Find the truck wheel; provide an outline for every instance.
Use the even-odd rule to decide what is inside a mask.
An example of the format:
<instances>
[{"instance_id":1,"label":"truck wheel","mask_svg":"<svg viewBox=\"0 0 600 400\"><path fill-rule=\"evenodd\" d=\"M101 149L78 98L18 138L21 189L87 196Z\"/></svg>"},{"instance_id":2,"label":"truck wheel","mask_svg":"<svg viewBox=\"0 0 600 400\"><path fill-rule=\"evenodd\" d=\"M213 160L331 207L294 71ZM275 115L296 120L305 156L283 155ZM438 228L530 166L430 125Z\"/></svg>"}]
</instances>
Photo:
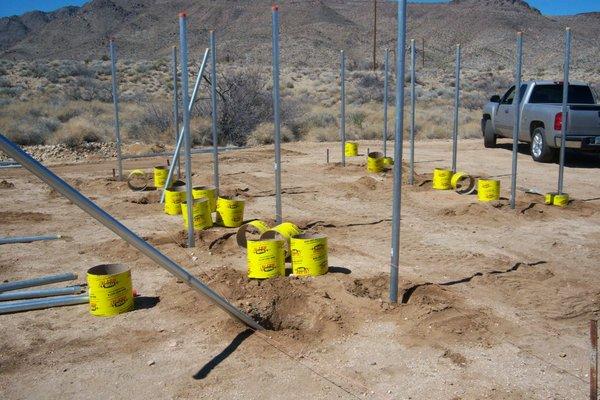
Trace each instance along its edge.
<instances>
[{"instance_id":1,"label":"truck wheel","mask_svg":"<svg viewBox=\"0 0 600 400\"><path fill-rule=\"evenodd\" d=\"M533 131L530 149L531 155L534 161L546 163L555 161L557 153L556 149L549 147L548 142L547 144L545 133L545 128L539 127Z\"/></svg>"},{"instance_id":2,"label":"truck wheel","mask_svg":"<svg viewBox=\"0 0 600 400\"><path fill-rule=\"evenodd\" d=\"M487 119L485 122L484 129L484 147L487 148L495 148L496 146L496 141L497 139L492 125L491 120Z\"/></svg>"}]
</instances>

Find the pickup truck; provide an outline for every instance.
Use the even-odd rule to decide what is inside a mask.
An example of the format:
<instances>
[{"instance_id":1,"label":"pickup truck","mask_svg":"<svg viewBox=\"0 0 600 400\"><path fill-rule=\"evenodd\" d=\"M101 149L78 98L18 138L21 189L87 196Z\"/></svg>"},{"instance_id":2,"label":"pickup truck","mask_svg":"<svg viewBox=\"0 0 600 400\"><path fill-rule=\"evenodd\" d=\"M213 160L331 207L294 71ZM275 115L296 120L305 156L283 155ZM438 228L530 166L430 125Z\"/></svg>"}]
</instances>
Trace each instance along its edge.
<instances>
[{"instance_id":1,"label":"pickup truck","mask_svg":"<svg viewBox=\"0 0 600 400\"><path fill-rule=\"evenodd\" d=\"M519 141L531 144L530 151L532 158L538 162L552 162L556 160L561 144L561 131L564 120L562 113L563 82L549 81L528 81L522 83L520 90L520 99L521 115ZM593 90L589 85L579 82L569 82L568 101L566 147L586 151L600 151L600 108ZM495 95L490 98L490 102L485 105L481 122L481 127L486 148L496 147L497 138L512 138L515 112L513 102L516 87L512 86L502 97Z\"/></svg>"}]
</instances>

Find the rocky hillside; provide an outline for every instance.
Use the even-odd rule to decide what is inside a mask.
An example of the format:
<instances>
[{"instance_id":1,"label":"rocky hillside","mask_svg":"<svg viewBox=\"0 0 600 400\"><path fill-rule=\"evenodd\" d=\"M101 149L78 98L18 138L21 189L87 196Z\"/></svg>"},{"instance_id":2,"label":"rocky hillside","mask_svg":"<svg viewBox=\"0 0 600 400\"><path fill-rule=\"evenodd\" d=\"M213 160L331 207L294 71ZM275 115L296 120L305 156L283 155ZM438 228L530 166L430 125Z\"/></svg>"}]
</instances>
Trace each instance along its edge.
<instances>
[{"instance_id":1,"label":"rocky hillside","mask_svg":"<svg viewBox=\"0 0 600 400\"><path fill-rule=\"evenodd\" d=\"M271 1L261 0L173 0L93 0L80 7L67 7L51 13L33 12L18 16L0 19L0 58L21 60L50 59L98 59L107 54L107 37L114 36L118 42L120 58L129 59L150 59L168 55L171 46L177 44L177 14L181 9L189 13L190 44L194 58L207 44L208 30L216 29L219 40L219 57L239 63L254 63L265 64L270 62L270 23ZM525 35L526 65L535 68L556 67L561 61L564 26L571 25L574 31L574 66L596 67L600 46L597 38L600 33L600 12L562 17L546 17L522 0L454 0L446 4L409 4L408 37L417 39L419 47L424 38L426 60L429 65L447 65L452 58L456 42L464 45L465 65L474 67L507 66L512 64L515 32L521 29ZM366 65L371 58L372 34L372 2L368 0L281 0L282 37L281 41L283 62L299 66L330 66L337 64L339 49L345 49L354 62ZM381 59L385 47L394 48L395 32L395 4L380 0L378 11L378 53Z\"/></svg>"}]
</instances>

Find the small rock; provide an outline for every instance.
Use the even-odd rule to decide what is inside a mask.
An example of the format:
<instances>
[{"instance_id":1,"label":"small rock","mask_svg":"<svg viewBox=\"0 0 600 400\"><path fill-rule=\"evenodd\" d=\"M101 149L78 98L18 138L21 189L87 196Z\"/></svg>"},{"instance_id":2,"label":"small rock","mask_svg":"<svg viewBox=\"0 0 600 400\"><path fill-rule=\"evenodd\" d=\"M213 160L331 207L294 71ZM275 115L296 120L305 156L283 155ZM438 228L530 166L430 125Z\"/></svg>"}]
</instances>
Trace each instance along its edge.
<instances>
[{"instance_id":1,"label":"small rock","mask_svg":"<svg viewBox=\"0 0 600 400\"><path fill-rule=\"evenodd\" d=\"M155 361L153 360L151 360L147 362L148 367L149 366L151 366L155 365Z\"/></svg>"},{"instance_id":2,"label":"small rock","mask_svg":"<svg viewBox=\"0 0 600 400\"><path fill-rule=\"evenodd\" d=\"M568 355L565 353L561 353L558 355L562 358L564 358Z\"/></svg>"}]
</instances>

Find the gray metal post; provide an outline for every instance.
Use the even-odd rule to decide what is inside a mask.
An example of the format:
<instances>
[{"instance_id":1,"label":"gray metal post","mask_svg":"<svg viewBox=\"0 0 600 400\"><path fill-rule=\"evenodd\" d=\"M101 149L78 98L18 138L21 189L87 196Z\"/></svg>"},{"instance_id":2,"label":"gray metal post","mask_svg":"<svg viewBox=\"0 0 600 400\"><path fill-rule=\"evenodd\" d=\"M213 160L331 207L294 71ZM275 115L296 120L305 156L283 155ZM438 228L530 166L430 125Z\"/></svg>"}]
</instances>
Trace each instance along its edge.
<instances>
[{"instance_id":1,"label":"gray metal post","mask_svg":"<svg viewBox=\"0 0 600 400\"><path fill-rule=\"evenodd\" d=\"M276 202L275 206L276 210L275 215L277 224L281 224L282 220L281 189L281 162L280 139L280 88L279 65L279 15L278 6L273 6L272 11L272 64L273 86L274 127L274 131L275 138L274 142L275 152L275 161L274 165L275 171L275 184Z\"/></svg>"},{"instance_id":2,"label":"gray metal post","mask_svg":"<svg viewBox=\"0 0 600 400\"><path fill-rule=\"evenodd\" d=\"M50 298L28 300L8 302L0 304L0 314L4 314L48 308L71 305L84 304L89 302L89 297L86 293L82 295L77 295L61 296Z\"/></svg>"},{"instance_id":3,"label":"gray metal post","mask_svg":"<svg viewBox=\"0 0 600 400\"><path fill-rule=\"evenodd\" d=\"M122 156L121 147L120 124L119 119L119 105L117 84L116 55L115 48L113 39L110 39L110 45L109 43L110 50L111 64L112 86L112 91L114 107L115 119L114 117L116 139L117 161L118 178L121 182L123 179Z\"/></svg>"},{"instance_id":4,"label":"gray metal post","mask_svg":"<svg viewBox=\"0 0 600 400\"><path fill-rule=\"evenodd\" d=\"M177 61L177 47L173 45L172 52L172 57L173 79L173 95L174 93L173 102L173 107L174 117L173 117L175 132L175 143L177 143L179 134L179 111L178 88L178 77L177 70L178 72ZM176 163L178 171L178 176L181 176L181 170L180 163L178 158Z\"/></svg>"},{"instance_id":5,"label":"gray metal post","mask_svg":"<svg viewBox=\"0 0 600 400\"><path fill-rule=\"evenodd\" d=\"M346 166L345 153L345 144L346 140L345 129L345 55L344 50L341 50L340 55L340 130L341 148L342 166Z\"/></svg>"},{"instance_id":6,"label":"gray metal post","mask_svg":"<svg viewBox=\"0 0 600 400\"><path fill-rule=\"evenodd\" d=\"M383 104L384 108L383 115L383 151L384 157L387 157L387 147L388 125L388 92L389 84L388 80L389 76L389 49L385 49L385 54L384 80L384 91Z\"/></svg>"},{"instance_id":7,"label":"gray metal post","mask_svg":"<svg viewBox=\"0 0 600 400\"><path fill-rule=\"evenodd\" d=\"M513 130L512 168L511 175L511 184L510 207L515 210L516 204L516 187L517 173L518 149L520 129L521 109L520 89L522 77L522 32L518 32L517 35L516 61L515 80L515 93L513 102L513 106L515 115Z\"/></svg>"},{"instance_id":8,"label":"gray metal post","mask_svg":"<svg viewBox=\"0 0 600 400\"><path fill-rule=\"evenodd\" d=\"M564 67L563 90L562 113L561 145L560 149L559 164L558 187L558 193L563 195L564 177L564 172L565 154L566 142L567 128L569 116L568 98L569 82L570 59L571 47L571 30L568 26L565 31Z\"/></svg>"},{"instance_id":9,"label":"gray metal post","mask_svg":"<svg viewBox=\"0 0 600 400\"><path fill-rule=\"evenodd\" d=\"M36 298L57 296L78 294L84 292L83 286L73 286L61 288L41 289L37 290L17 291L12 291L4 293L0 293L0 301L18 300Z\"/></svg>"},{"instance_id":10,"label":"gray metal post","mask_svg":"<svg viewBox=\"0 0 600 400\"><path fill-rule=\"evenodd\" d=\"M181 128L175 150L173 154L172 161L169 170L168 174L162 194L160 202L163 203L165 194L164 190L165 190L171 186L173 176L175 168L175 164L179 162L180 156L180 149L183 143L184 136L183 133L183 128ZM209 53L209 49L207 48L204 54L194 88L192 92L191 100L188 107L188 112L191 112L193 105L195 101L205 68L207 61Z\"/></svg>"},{"instance_id":11,"label":"gray metal post","mask_svg":"<svg viewBox=\"0 0 600 400\"><path fill-rule=\"evenodd\" d=\"M44 285L73 280L77 279L77 275L73 273L63 273L59 274L24 280L15 281L3 283L0 284L0 292L10 291L20 289Z\"/></svg>"},{"instance_id":12,"label":"gray metal post","mask_svg":"<svg viewBox=\"0 0 600 400\"><path fill-rule=\"evenodd\" d=\"M452 151L452 171L454 174L457 170L457 148L459 116L460 96L460 83L461 61L461 47L459 43L456 47L456 54L455 77L455 88L454 111L454 118L453 133L452 140L453 138Z\"/></svg>"},{"instance_id":13,"label":"gray metal post","mask_svg":"<svg viewBox=\"0 0 600 400\"><path fill-rule=\"evenodd\" d=\"M0 149L17 161L24 167L88 214L108 228L128 243L162 267L200 293L235 318L256 330L264 329L248 316L214 292L201 281L133 232L75 189L69 185L44 166L2 135L0 133Z\"/></svg>"},{"instance_id":14,"label":"gray metal post","mask_svg":"<svg viewBox=\"0 0 600 400\"><path fill-rule=\"evenodd\" d=\"M217 61L216 50L216 40L214 31L210 31L210 42L211 64L211 99L212 127L211 125L213 148L213 183L218 196L219 191L219 167L218 146L217 123L217 76L216 65Z\"/></svg>"},{"instance_id":15,"label":"gray metal post","mask_svg":"<svg viewBox=\"0 0 600 400\"><path fill-rule=\"evenodd\" d=\"M184 111L183 114L183 131L184 143L185 165L186 189L186 196L188 224L188 248L194 247L195 243L195 233L193 219L193 200L192 189L193 185L192 178L191 151L190 122L191 101L189 97L188 74L188 61L187 38L187 17L185 13L179 13L180 40L180 56L182 67L182 99Z\"/></svg>"},{"instance_id":16,"label":"gray metal post","mask_svg":"<svg viewBox=\"0 0 600 400\"><path fill-rule=\"evenodd\" d=\"M409 182L410 186L414 184L414 163L415 119L416 95L416 87L415 89L416 81L416 52L415 41L413 38L411 41L411 108L410 131L410 161Z\"/></svg>"},{"instance_id":17,"label":"gray metal post","mask_svg":"<svg viewBox=\"0 0 600 400\"><path fill-rule=\"evenodd\" d=\"M397 303L399 256L400 232L402 169L403 136L404 98L405 51L406 37L406 0L398 0L398 7L397 38L397 46L396 53L397 57L396 74L396 96L395 119L394 173L393 197L392 226L391 260L390 267L390 290L389 297L391 302Z\"/></svg>"}]
</instances>

